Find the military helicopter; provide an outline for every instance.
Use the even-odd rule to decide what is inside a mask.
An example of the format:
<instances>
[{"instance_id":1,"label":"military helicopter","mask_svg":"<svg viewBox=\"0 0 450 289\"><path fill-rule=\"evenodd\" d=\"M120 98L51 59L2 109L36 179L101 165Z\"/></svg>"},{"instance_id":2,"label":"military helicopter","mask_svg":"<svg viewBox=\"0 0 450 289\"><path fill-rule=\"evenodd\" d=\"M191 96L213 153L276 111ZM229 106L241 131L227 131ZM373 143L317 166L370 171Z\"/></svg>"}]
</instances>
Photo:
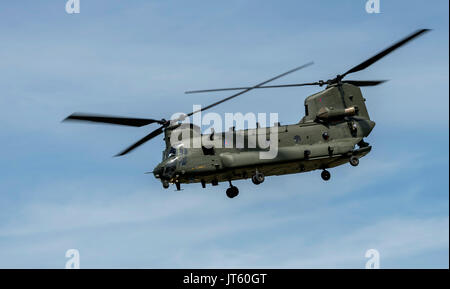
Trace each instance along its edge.
<instances>
[{"instance_id":1,"label":"military helicopter","mask_svg":"<svg viewBox=\"0 0 450 289\"><path fill-rule=\"evenodd\" d=\"M170 184L175 184L177 190L181 190L181 183L200 183L204 189L208 183L216 186L221 182L229 182L229 187L225 194L231 199L239 194L238 188L231 181L250 178L255 185L262 184L267 176L290 174L320 170L322 179L328 181L331 176L329 169L349 162L351 166L358 166L359 160L370 152L372 147L363 138L368 137L376 123L370 119L360 87L368 87L382 84L386 80L343 80L347 75L363 70L406 43L430 30L420 29L342 74L326 81L293 84L271 85L266 84L312 64L308 63L253 86L189 91L185 93L200 93L220 91L239 90L235 94L207 106L171 120L161 119L117 117L93 114L75 113L67 117L66 121L81 121L139 127L155 123L161 126L117 155L123 156L148 141L163 133L166 147L163 153L163 160L154 168L153 173L156 178L160 179L164 188L169 188ZM201 134L199 126L182 123L185 119L195 114L209 109L243 94L255 89L310 86L325 86L325 89L306 98L304 102L305 115L298 123L286 125L277 124L278 154L272 159L262 159L258 156L262 149L258 147L231 147L212 146L190 147L183 141L175 145L171 136L178 129L190 131L188 142L192 142L194 134L213 141L217 139L221 141L230 135L235 139L239 134L246 138L259 133L258 128L217 133L213 131L209 134ZM267 130L261 133L267 134Z\"/></svg>"}]
</instances>

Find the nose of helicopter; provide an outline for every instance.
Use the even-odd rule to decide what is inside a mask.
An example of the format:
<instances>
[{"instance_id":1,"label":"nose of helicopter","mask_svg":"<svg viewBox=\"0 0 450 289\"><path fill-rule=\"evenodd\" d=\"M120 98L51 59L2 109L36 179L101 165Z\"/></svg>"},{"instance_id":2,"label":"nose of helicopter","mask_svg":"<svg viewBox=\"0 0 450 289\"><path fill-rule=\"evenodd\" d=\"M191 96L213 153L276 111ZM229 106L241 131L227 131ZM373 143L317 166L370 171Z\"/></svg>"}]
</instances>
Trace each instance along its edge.
<instances>
[{"instance_id":1,"label":"nose of helicopter","mask_svg":"<svg viewBox=\"0 0 450 289\"><path fill-rule=\"evenodd\" d=\"M158 178L167 180L171 179L174 175L176 171L176 160L169 160L171 161L166 161L159 164L154 168L153 173L156 178Z\"/></svg>"},{"instance_id":2,"label":"nose of helicopter","mask_svg":"<svg viewBox=\"0 0 450 289\"><path fill-rule=\"evenodd\" d=\"M164 168L161 164L159 164L153 169L153 173L156 179L157 178L161 178L162 174L163 174Z\"/></svg>"}]
</instances>

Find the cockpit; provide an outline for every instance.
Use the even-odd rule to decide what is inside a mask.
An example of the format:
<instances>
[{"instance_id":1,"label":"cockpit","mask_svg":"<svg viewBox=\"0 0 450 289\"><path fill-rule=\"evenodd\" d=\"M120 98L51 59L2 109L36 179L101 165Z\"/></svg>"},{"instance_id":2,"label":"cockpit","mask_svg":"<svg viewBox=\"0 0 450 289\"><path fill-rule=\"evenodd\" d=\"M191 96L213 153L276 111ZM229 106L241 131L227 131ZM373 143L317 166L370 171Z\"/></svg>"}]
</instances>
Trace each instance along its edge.
<instances>
[{"instance_id":1,"label":"cockpit","mask_svg":"<svg viewBox=\"0 0 450 289\"><path fill-rule=\"evenodd\" d=\"M163 160L165 160L171 158L180 156L187 155L187 149L181 145L176 147L171 147L163 152Z\"/></svg>"},{"instance_id":2,"label":"cockpit","mask_svg":"<svg viewBox=\"0 0 450 289\"><path fill-rule=\"evenodd\" d=\"M176 156L176 149L174 147L170 147L170 149L166 151L166 155L165 159L170 158Z\"/></svg>"},{"instance_id":3,"label":"cockpit","mask_svg":"<svg viewBox=\"0 0 450 289\"><path fill-rule=\"evenodd\" d=\"M186 156L188 152L187 148L185 148L181 145L175 147L171 147L167 149L163 152L163 160L153 171L156 177L163 179L171 179L174 175L178 166L182 166L186 165Z\"/></svg>"}]
</instances>

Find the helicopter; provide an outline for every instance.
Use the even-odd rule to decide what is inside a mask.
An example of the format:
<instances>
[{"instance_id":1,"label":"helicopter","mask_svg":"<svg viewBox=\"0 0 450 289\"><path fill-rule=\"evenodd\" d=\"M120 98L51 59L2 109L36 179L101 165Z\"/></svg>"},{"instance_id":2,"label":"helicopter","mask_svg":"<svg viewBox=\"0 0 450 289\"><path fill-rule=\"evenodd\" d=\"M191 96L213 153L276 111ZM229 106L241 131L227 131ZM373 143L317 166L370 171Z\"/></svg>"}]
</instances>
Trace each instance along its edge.
<instances>
[{"instance_id":1,"label":"helicopter","mask_svg":"<svg viewBox=\"0 0 450 289\"><path fill-rule=\"evenodd\" d=\"M331 180L329 169L348 163L352 166L358 166L359 160L371 151L372 146L364 140L371 132L375 126L375 122L371 120L360 88L380 85L387 80L343 80L347 75L364 70L379 60L408 42L431 30L420 29L345 72L329 80L304 83L273 85L267 85L268 83L311 65L311 62L295 68L251 87L242 87L211 89L189 91L185 93L206 93L220 91L239 91L234 94L221 100L170 120L160 119L123 117L81 113L73 113L63 121L80 121L138 127L154 124L161 126L115 156L123 156L150 140L164 133L165 149L163 153L163 160L152 171L153 175L161 181L163 188L169 188L171 184L175 184L177 190L181 190L181 184L200 183L203 189L208 183L215 187L221 182L228 182L230 187L226 189L226 194L230 199L239 195L239 190L231 181L249 179L256 185L262 184L267 176L291 174L321 170L321 178L325 181ZM325 86L325 89L305 98L304 102L305 114L298 123L283 125L278 123L268 129L276 131L278 149L275 157L264 159L259 156L264 149L257 145L250 147L248 143L240 147L220 146L227 137L234 139L239 135L247 139L262 133L268 139L267 129L252 129L236 130L232 128L227 132L217 133L212 130L210 134L201 134L199 126L183 123L185 119L255 89L298 87L304 86ZM207 146L193 147L192 142L198 137L209 140L214 144ZM178 131L188 132L188 137L176 142L174 134Z\"/></svg>"}]
</instances>

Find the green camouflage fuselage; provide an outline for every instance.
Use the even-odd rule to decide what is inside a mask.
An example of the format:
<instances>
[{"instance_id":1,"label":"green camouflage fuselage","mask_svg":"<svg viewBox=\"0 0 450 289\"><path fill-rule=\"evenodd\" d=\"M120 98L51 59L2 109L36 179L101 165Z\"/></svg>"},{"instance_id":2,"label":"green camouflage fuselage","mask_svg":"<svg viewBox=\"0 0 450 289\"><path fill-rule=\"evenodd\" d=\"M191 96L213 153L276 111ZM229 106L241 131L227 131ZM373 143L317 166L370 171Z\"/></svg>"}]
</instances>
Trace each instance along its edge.
<instances>
[{"instance_id":1,"label":"green camouflage fuselage","mask_svg":"<svg viewBox=\"0 0 450 289\"><path fill-rule=\"evenodd\" d=\"M243 147L236 147L235 142L232 148L221 146L209 148L187 148L181 145L173 149L170 143L171 132L177 127L167 128L165 132L166 149L163 154L166 158L153 170L155 177L171 183L193 183L197 182L217 184L219 182L250 178L257 171L267 176L289 174L334 167L348 162L351 156L362 157L370 151L371 147L362 140L368 136L375 125L370 119L359 87L344 83L340 85L333 85L305 99L305 115L300 122L296 124L277 126L277 140L278 148L276 156L270 159L264 159L260 157L260 152L269 150L257 147L250 147L247 141L250 136L265 134L268 140L270 130L253 129L234 131L230 131L235 141L239 135L245 138ZM220 136L223 141L226 133L205 136L212 139ZM167 157L170 151L175 151L173 156ZM358 144L359 148L354 147Z\"/></svg>"}]
</instances>

